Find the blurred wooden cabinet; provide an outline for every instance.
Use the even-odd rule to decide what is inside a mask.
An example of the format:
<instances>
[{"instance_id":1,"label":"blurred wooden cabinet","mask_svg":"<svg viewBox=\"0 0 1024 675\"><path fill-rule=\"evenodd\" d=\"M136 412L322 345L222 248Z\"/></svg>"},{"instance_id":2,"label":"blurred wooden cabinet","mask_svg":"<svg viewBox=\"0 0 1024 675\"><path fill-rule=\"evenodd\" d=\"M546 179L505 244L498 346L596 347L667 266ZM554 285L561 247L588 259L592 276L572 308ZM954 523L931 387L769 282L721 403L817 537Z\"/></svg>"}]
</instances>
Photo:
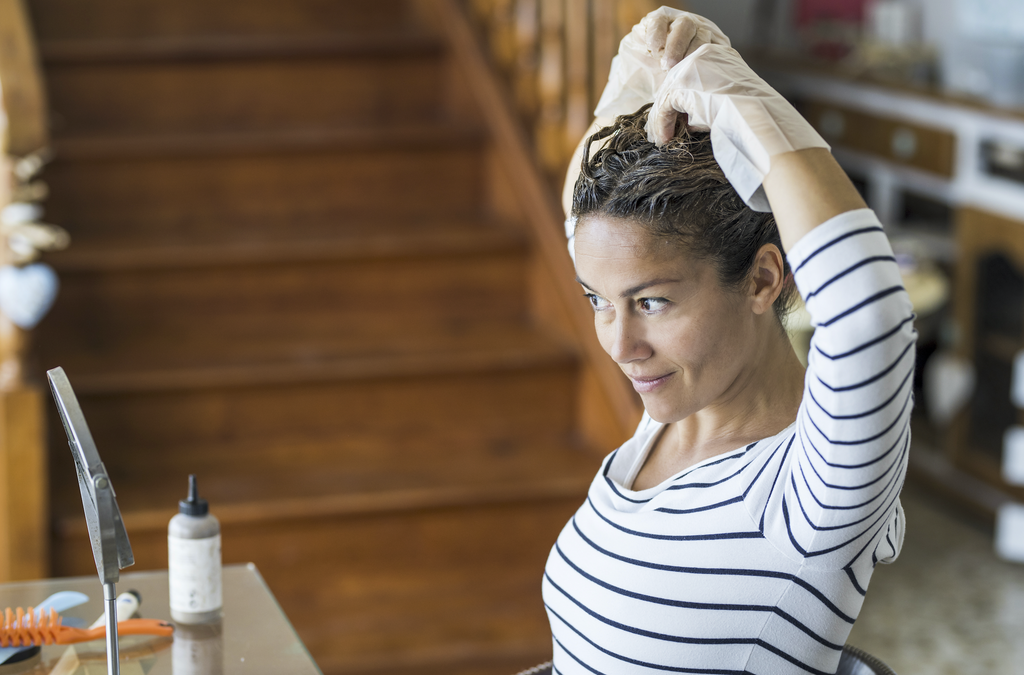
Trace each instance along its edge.
<instances>
[{"instance_id":1,"label":"blurred wooden cabinet","mask_svg":"<svg viewBox=\"0 0 1024 675\"><path fill-rule=\"evenodd\" d=\"M839 104L812 99L805 102L801 107L808 119L830 144L840 145L885 161L929 172L944 178L950 178L953 174L956 137L949 131L890 117L885 115L856 109Z\"/></svg>"},{"instance_id":2,"label":"blurred wooden cabinet","mask_svg":"<svg viewBox=\"0 0 1024 675\"><path fill-rule=\"evenodd\" d=\"M1024 489L1007 485L1002 476L1003 437L1009 425L1024 423L1024 419L1011 401L1011 385L1014 358L1024 347L1024 213L1020 222L971 208L959 209L957 220L957 240L959 252L955 301L956 320L961 332L958 347L959 355L972 361L976 370L976 388L973 396L954 426L949 449L955 463L1001 488L1024 498Z\"/></svg>"}]
</instances>

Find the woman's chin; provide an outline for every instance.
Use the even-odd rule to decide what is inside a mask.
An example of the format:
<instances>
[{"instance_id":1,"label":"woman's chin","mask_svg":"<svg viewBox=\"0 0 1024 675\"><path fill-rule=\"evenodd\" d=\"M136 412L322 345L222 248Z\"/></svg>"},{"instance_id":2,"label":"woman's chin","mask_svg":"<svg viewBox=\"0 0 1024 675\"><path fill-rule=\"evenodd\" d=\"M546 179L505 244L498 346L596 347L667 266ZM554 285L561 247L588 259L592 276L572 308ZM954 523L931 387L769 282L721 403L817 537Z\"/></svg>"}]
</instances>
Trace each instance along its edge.
<instances>
[{"instance_id":1,"label":"woman's chin","mask_svg":"<svg viewBox=\"0 0 1024 675\"><path fill-rule=\"evenodd\" d=\"M650 418L659 423L667 424L681 420L685 415L681 416L679 406L670 401L666 400L666 397L653 394L641 394L641 398L643 402L645 410Z\"/></svg>"}]
</instances>

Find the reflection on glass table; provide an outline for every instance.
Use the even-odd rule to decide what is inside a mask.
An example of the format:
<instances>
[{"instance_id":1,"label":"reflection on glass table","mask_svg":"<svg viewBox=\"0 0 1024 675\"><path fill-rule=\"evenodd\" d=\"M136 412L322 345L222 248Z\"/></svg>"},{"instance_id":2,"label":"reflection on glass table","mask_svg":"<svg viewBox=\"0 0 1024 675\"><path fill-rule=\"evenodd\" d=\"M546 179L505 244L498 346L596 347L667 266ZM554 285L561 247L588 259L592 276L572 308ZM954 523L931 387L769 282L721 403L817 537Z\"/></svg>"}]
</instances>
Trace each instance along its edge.
<instances>
[{"instance_id":1,"label":"reflection on glass table","mask_svg":"<svg viewBox=\"0 0 1024 675\"><path fill-rule=\"evenodd\" d=\"M321 672L292 628L254 564L223 567L224 610L221 621L212 625L177 626L173 637L122 636L120 640L120 670L123 675L230 675L243 672L249 675L275 674L317 675ZM94 576L15 583L0 585L0 609L34 606L57 591L79 591L90 596L87 603L60 613L65 624L87 627L103 612L102 588ZM0 665L0 675L103 675L107 672L104 640L76 644L44 646L38 655L24 662ZM169 620L168 577L165 571L122 573L119 590L137 590L142 600L137 616Z\"/></svg>"}]
</instances>

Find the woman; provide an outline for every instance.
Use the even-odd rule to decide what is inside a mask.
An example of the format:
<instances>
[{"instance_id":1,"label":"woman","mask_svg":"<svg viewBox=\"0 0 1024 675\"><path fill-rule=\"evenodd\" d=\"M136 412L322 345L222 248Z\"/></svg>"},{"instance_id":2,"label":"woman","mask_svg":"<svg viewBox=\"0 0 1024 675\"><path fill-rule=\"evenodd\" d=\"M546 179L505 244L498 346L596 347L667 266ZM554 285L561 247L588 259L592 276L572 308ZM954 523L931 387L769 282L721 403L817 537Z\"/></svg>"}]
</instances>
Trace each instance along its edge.
<instances>
[{"instance_id":1,"label":"woman","mask_svg":"<svg viewBox=\"0 0 1024 675\"><path fill-rule=\"evenodd\" d=\"M572 216L577 277L593 307L599 341L640 393L646 412L633 438L605 459L584 504L560 535L546 566L543 591L554 638L554 673L834 673L876 563L894 560L902 543L903 517L898 498L906 468L915 336L911 306L882 228L814 132L784 100L751 72L711 23L683 13L663 17L649 18L640 27L641 47L650 37L685 59L662 65L656 48L649 51L655 69L667 65L652 108L625 115L584 142L580 174L573 191ZM793 353L781 324L790 267L816 326L806 373Z\"/></svg>"}]
</instances>

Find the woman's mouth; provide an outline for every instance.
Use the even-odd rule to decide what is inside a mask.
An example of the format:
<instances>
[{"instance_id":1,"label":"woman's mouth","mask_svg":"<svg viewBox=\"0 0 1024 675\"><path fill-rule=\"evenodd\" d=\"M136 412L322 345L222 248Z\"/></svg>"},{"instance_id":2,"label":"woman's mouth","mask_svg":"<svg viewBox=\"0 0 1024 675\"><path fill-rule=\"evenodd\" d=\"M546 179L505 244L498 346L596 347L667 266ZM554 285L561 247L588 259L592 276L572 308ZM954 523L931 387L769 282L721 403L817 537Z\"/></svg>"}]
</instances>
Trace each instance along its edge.
<instances>
[{"instance_id":1,"label":"woman's mouth","mask_svg":"<svg viewBox=\"0 0 1024 675\"><path fill-rule=\"evenodd\" d=\"M649 393L661 387L671 377L672 373L654 377L628 376L631 381L634 388L638 393Z\"/></svg>"}]
</instances>

